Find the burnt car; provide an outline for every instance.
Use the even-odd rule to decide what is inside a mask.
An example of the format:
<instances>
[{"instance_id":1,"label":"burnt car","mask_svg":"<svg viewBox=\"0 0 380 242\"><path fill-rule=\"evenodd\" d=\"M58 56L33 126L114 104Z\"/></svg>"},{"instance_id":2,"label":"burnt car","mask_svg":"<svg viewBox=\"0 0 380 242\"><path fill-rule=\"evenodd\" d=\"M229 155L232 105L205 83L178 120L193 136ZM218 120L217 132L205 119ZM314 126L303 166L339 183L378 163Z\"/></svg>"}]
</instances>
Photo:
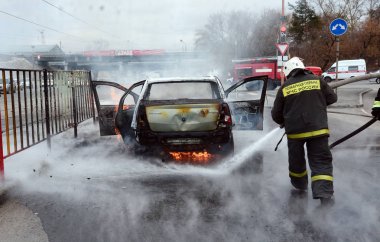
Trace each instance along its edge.
<instances>
[{"instance_id":1,"label":"burnt car","mask_svg":"<svg viewBox=\"0 0 380 242\"><path fill-rule=\"evenodd\" d=\"M92 86L99 119L100 135L113 135L120 134L127 145L135 144L140 147L144 147L146 151L157 153L184 152L206 152L213 155L226 156L231 155L234 150L234 142L232 129L251 130L263 130L263 113L267 82L267 76L243 79L225 90L217 77L165 78L159 78L140 81L127 88L117 83L104 81L92 81ZM244 84L253 83L257 88L251 92L245 91Z\"/></svg>"}]
</instances>

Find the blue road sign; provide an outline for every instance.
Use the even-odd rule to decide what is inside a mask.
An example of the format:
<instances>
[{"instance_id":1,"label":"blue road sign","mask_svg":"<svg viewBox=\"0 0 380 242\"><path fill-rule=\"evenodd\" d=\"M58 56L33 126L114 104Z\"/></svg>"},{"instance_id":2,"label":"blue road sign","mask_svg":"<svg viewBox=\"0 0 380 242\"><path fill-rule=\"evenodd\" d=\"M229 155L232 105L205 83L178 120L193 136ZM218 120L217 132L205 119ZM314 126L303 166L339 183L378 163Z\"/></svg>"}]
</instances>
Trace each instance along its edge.
<instances>
[{"instance_id":1,"label":"blue road sign","mask_svg":"<svg viewBox=\"0 0 380 242\"><path fill-rule=\"evenodd\" d=\"M334 20L330 23L330 31L333 35L338 36L342 35L347 32L348 27L347 22L345 20L338 18Z\"/></svg>"}]
</instances>

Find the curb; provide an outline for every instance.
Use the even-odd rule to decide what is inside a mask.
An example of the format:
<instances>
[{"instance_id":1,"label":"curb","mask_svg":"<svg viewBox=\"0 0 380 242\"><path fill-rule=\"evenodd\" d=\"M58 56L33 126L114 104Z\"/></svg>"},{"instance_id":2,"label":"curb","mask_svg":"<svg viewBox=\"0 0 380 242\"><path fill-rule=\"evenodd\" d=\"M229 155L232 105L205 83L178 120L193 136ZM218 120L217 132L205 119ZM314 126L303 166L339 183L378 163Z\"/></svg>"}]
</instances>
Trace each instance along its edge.
<instances>
[{"instance_id":1,"label":"curb","mask_svg":"<svg viewBox=\"0 0 380 242\"><path fill-rule=\"evenodd\" d=\"M369 92L373 90L374 89L368 89L359 93L359 102L360 103L351 105L349 104L335 105L331 105L327 107L329 108L333 108L331 109L338 108L362 108L364 106L363 101L363 96L364 94Z\"/></svg>"},{"instance_id":2,"label":"curb","mask_svg":"<svg viewBox=\"0 0 380 242\"><path fill-rule=\"evenodd\" d=\"M363 106L363 95L373 90L374 89L368 89L364 91L359 94L359 106L360 104L362 108Z\"/></svg>"}]
</instances>

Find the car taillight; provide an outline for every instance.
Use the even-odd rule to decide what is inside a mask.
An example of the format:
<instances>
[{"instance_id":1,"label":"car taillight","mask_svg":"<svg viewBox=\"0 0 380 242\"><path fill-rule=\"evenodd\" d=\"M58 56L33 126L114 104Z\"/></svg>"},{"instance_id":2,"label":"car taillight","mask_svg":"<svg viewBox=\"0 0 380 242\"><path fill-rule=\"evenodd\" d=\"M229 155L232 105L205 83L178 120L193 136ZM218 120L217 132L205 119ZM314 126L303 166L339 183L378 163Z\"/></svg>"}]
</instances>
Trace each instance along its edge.
<instances>
[{"instance_id":1,"label":"car taillight","mask_svg":"<svg viewBox=\"0 0 380 242\"><path fill-rule=\"evenodd\" d=\"M222 103L220 109L220 114L219 127L227 127L232 126L232 120L231 113L229 107L227 103Z\"/></svg>"}]
</instances>

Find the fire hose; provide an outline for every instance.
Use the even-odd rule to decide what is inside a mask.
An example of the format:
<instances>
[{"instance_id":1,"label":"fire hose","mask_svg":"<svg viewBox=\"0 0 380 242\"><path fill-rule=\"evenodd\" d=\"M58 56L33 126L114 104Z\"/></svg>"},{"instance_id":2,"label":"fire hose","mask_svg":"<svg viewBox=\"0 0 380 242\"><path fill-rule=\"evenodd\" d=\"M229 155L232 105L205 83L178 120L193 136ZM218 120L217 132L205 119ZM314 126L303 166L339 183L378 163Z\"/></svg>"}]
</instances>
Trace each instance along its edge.
<instances>
[{"instance_id":1,"label":"fire hose","mask_svg":"<svg viewBox=\"0 0 380 242\"><path fill-rule=\"evenodd\" d=\"M379 118L375 117L368 122L359 128L345 136L340 139L329 145L330 150L331 149L336 146L352 137L364 130L370 126L378 120L378 119Z\"/></svg>"},{"instance_id":2,"label":"fire hose","mask_svg":"<svg viewBox=\"0 0 380 242\"><path fill-rule=\"evenodd\" d=\"M359 81L366 80L374 78L380 78L380 73L372 73L370 74L363 75L361 76L353 77L346 79L334 82L335 83L331 83L328 85L332 88L335 88L351 83ZM374 117L368 122L359 128L349 134L329 145L330 150L331 149L336 146L343 142L359 133L364 130L370 126L378 120L380 120L379 117ZM284 131L284 133L281 138L277 144L275 148L275 152L277 150L279 145L282 141L286 133ZM284 128L283 124L279 126L281 127L279 128Z\"/></svg>"},{"instance_id":3,"label":"fire hose","mask_svg":"<svg viewBox=\"0 0 380 242\"><path fill-rule=\"evenodd\" d=\"M329 145L330 150L331 149L336 146L342 143L352 137L364 130L370 126L378 120L380 119L377 117L375 117L373 118L362 126L345 136L340 139ZM281 138L277 144L275 148L275 151L277 151L279 145L282 141L286 133L284 131L284 133ZM279 127L282 128L283 128L283 126Z\"/></svg>"}]
</instances>

